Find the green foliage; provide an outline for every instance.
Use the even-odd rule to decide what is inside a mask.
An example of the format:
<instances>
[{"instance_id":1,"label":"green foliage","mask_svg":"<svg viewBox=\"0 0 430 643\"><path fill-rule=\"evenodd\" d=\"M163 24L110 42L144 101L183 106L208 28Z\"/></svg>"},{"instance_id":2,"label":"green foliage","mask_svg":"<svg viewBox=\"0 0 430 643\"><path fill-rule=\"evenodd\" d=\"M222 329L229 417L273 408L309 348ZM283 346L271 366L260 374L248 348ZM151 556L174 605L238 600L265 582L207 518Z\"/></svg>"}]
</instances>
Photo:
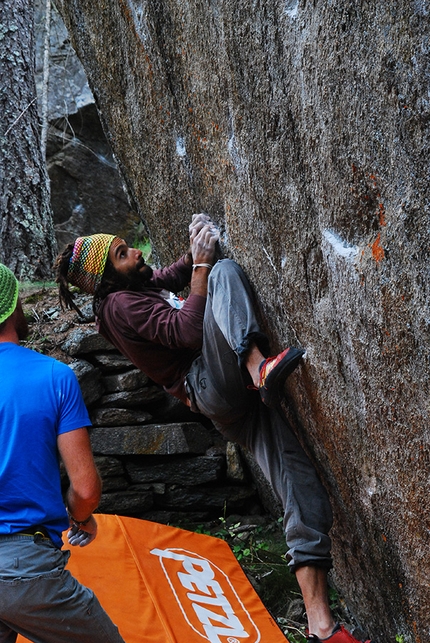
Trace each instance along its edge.
<instances>
[{"instance_id":1,"label":"green foliage","mask_svg":"<svg viewBox=\"0 0 430 643\"><path fill-rule=\"evenodd\" d=\"M136 248L140 249L142 252L143 257L146 263L150 263L150 261L152 253L152 247L149 238L144 237L143 239L138 239L133 243L133 247Z\"/></svg>"},{"instance_id":2,"label":"green foliage","mask_svg":"<svg viewBox=\"0 0 430 643\"><path fill-rule=\"evenodd\" d=\"M338 594L336 590L332 588L329 588L328 592L330 609L333 613L338 607L339 603L339 598Z\"/></svg>"},{"instance_id":3,"label":"green foliage","mask_svg":"<svg viewBox=\"0 0 430 643\"><path fill-rule=\"evenodd\" d=\"M140 222L137 226L135 231L135 235L131 245L134 248L140 249L144 258L145 262L150 263L151 258L152 254L152 248L150 240L142 223Z\"/></svg>"},{"instance_id":4,"label":"green foliage","mask_svg":"<svg viewBox=\"0 0 430 643\"><path fill-rule=\"evenodd\" d=\"M56 282L52 281L47 282L37 281L32 282L26 281L22 281L20 284L20 293L24 292L28 293L32 291L37 291L24 297L24 302L29 304L31 303L35 303L43 299L44 296L47 289L57 288Z\"/></svg>"},{"instance_id":5,"label":"green foliage","mask_svg":"<svg viewBox=\"0 0 430 643\"><path fill-rule=\"evenodd\" d=\"M298 628L291 624L287 624L289 623L285 620L287 619L278 619L278 623L285 635L288 639L289 643L306 643L306 638L303 630Z\"/></svg>"},{"instance_id":6,"label":"green foliage","mask_svg":"<svg viewBox=\"0 0 430 643\"><path fill-rule=\"evenodd\" d=\"M397 634L395 638L396 642L397 643L405 643L404 636L399 634Z\"/></svg>"}]
</instances>

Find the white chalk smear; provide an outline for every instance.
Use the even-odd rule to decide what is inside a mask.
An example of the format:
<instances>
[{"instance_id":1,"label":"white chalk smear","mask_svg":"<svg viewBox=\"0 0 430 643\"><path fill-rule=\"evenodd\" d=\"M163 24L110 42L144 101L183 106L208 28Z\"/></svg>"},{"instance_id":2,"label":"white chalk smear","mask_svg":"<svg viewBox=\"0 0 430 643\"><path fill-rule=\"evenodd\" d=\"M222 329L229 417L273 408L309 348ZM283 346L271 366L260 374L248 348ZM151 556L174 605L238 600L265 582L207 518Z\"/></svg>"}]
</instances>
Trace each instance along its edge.
<instances>
[{"instance_id":1,"label":"white chalk smear","mask_svg":"<svg viewBox=\"0 0 430 643\"><path fill-rule=\"evenodd\" d=\"M262 247L263 251L265 254L270 264L276 273L277 273L277 270L275 265L272 259L268 253L265 247L263 245Z\"/></svg>"},{"instance_id":2,"label":"white chalk smear","mask_svg":"<svg viewBox=\"0 0 430 643\"><path fill-rule=\"evenodd\" d=\"M344 240L336 234L327 230L323 230L323 234L325 238L337 254L349 260L354 260L357 256L360 249L356 246L350 245Z\"/></svg>"},{"instance_id":3,"label":"white chalk smear","mask_svg":"<svg viewBox=\"0 0 430 643\"><path fill-rule=\"evenodd\" d=\"M232 159L234 167L237 171L242 170L242 165L239 153L237 147L234 132L228 140L228 150Z\"/></svg>"},{"instance_id":4,"label":"white chalk smear","mask_svg":"<svg viewBox=\"0 0 430 643\"><path fill-rule=\"evenodd\" d=\"M287 4L287 8L285 10L286 14L291 18L294 19L297 17L298 13L298 8L299 4L298 0L288 0L286 4Z\"/></svg>"},{"instance_id":5,"label":"white chalk smear","mask_svg":"<svg viewBox=\"0 0 430 643\"><path fill-rule=\"evenodd\" d=\"M138 34L142 41L145 43L150 40L150 36L146 19L146 15L141 4L133 0L128 0L127 4L130 11L132 15L137 34Z\"/></svg>"},{"instance_id":6,"label":"white chalk smear","mask_svg":"<svg viewBox=\"0 0 430 643\"><path fill-rule=\"evenodd\" d=\"M178 137L176 141L176 151L178 155L178 156L182 157L186 156L186 151L185 142L183 138L182 137Z\"/></svg>"}]
</instances>

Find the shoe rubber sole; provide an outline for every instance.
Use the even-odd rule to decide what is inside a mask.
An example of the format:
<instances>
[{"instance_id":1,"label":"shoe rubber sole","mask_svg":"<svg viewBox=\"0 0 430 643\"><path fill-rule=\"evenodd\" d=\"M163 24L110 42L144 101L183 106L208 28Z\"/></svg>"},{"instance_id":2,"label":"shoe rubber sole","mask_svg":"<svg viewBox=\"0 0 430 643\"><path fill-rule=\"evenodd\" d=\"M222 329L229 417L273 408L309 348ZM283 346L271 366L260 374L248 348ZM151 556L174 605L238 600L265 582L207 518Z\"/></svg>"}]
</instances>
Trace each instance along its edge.
<instances>
[{"instance_id":1,"label":"shoe rubber sole","mask_svg":"<svg viewBox=\"0 0 430 643\"><path fill-rule=\"evenodd\" d=\"M273 368L266 378L265 384L259 390L261 398L264 404L270 408L274 407L279 403L280 395L280 389L288 377L296 368L306 352L304 349L299 349L291 347L285 356L277 366Z\"/></svg>"}]
</instances>

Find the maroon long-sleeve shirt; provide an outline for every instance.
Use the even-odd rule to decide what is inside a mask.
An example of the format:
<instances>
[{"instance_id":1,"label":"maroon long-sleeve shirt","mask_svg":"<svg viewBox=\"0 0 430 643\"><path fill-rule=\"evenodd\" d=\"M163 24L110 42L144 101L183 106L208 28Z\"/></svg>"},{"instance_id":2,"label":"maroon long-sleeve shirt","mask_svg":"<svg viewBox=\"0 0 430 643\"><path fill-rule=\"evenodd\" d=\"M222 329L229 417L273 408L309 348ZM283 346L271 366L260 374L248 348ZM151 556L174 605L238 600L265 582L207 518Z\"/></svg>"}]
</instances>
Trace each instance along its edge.
<instances>
[{"instance_id":1,"label":"maroon long-sleeve shirt","mask_svg":"<svg viewBox=\"0 0 430 643\"><path fill-rule=\"evenodd\" d=\"M98 331L137 367L168 392L186 403L187 397L184 386L184 379L194 359L199 355L202 344L203 320L206 298L200 295L189 295L180 309L172 308L161 291L181 292L188 284L191 277L191 267L185 263L185 256L178 261L165 269L155 270L147 288L140 292L134 291L121 291L109 294L102 302L96 320Z\"/></svg>"}]
</instances>

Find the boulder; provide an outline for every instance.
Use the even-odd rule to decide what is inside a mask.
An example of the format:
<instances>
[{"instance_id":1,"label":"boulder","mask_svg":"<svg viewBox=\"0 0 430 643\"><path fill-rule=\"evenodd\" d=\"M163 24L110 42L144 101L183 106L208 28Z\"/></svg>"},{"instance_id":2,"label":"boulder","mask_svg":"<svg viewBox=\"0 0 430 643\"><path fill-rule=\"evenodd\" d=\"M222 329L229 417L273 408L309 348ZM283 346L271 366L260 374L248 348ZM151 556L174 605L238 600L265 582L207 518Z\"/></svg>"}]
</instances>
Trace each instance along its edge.
<instances>
[{"instance_id":1,"label":"boulder","mask_svg":"<svg viewBox=\"0 0 430 643\"><path fill-rule=\"evenodd\" d=\"M263 326L271 338L273 352L288 344L306 346L308 359L289 379L286 391L293 424L328 489L334 509L333 548L335 562L333 579L356 617L373 638L385 641L401 636L406 643L428 640L430 603L428 588L429 461L430 245L428 168L430 120L428 45L430 26L425 3L402 0L379 2L245 2L201 3L179 0L145 4L111 1L102 7L90 0L58 1L75 48L85 67L103 124L133 205L150 233L157 257L164 265L179 257L188 245L187 230L192 212L207 211L220 226L222 251L242 264L257 294Z\"/></svg>"}]
</instances>

